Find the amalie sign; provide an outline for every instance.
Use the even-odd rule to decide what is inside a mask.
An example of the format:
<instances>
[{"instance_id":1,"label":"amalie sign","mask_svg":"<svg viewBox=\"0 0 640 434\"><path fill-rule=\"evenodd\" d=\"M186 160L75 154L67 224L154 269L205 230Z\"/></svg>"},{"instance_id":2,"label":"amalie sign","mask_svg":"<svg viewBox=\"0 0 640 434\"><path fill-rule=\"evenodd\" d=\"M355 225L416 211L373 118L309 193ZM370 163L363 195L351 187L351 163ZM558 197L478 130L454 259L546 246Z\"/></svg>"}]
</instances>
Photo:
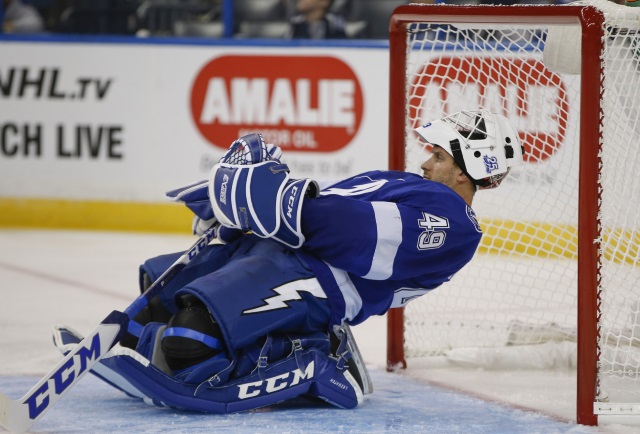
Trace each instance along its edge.
<instances>
[{"instance_id":1,"label":"amalie sign","mask_svg":"<svg viewBox=\"0 0 640 434\"><path fill-rule=\"evenodd\" d=\"M339 59L327 56L277 56L233 55L214 58L198 72L192 87L190 104L193 120L202 136L213 145L225 149L238 137L251 132L261 132L268 142L276 144L288 151L332 152L347 146L356 134L362 121L364 103L362 89L354 72L348 65Z\"/></svg>"},{"instance_id":2,"label":"amalie sign","mask_svg":"<svg viewBox=\"0 0 640 434\"><path fill-rule=\"evenodd\" d=\"M446 107L450 102L453 106L456 101L449 101L449 89L453 89L452 94L461 87L477 89L477 106L485 105L490 95L497 99L497 106L504 108L506 117L519 117L523 119L518 132L526 151L524 157L524 161L533 162L549 159L563 144L568 123L569 99L567 89L560 76L548 70L540 60L532 59L498 59L479 57L456 57L442 56L423 65L413 76L409 102L409 115L414 127L419 126L423 119L422 110L432 104L428 99L430 95L437 95L445 101L445 113L449 113ZM541 129L541 121L535 118L536 113L547 113L547 118L556 119L547 132ZM508 95L516 95L515 103L509 99Z\"/></svg>"}]
</instances>

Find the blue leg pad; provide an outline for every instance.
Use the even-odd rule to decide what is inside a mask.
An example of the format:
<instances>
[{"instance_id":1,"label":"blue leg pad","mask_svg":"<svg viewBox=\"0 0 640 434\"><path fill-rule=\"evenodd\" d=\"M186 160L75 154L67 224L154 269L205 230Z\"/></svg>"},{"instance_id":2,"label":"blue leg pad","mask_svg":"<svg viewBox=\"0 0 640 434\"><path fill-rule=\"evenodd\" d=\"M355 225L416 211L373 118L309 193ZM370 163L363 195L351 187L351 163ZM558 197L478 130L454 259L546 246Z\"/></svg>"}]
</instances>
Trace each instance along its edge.
<instances>
[{"instance_id":1,"label":"blue leg pad","mask_svg":"<svg viewBox=\"0 0 640 434\"><path fill-rule=\"evenodd\" d=\"M207 380L196 384L188 382L166 373L141 354L127 348L115 348L99 363L102 379L133 397L140 398L151 405L202 412L223 414L244 411L271 405L304 395L314 396L340 408L355 408L362 399L362 391L358 384L344 367L341 358L332 356L328 350L329 338L320 334L294 339L282 336L268 337L257 351L247 351L244 356L229 362L227 366L211 375ZM242 364L247 364L247 356L254 359L253 369L240 368ZM222 365L214 363L215 369L220 369ZM271 357L280 358L271 362ZM75 337L69 343L79 338Z\"/></svg>"}]
</instances>

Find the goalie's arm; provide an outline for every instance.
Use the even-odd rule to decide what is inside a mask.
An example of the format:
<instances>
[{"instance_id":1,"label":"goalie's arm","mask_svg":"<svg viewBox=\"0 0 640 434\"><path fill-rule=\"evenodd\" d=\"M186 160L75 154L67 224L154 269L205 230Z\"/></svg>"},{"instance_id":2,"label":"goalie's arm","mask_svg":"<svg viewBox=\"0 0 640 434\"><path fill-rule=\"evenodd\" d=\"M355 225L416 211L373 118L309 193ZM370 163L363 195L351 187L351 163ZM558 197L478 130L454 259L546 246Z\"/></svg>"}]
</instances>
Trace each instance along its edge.
<instances>
[{"instance_id":1,"label":"goalie's arm","mask_svg":"<svg viewBox=\"0 0 640 434\"><path fill-rule=\"evenodd\" d=\"M416 278L423 274L448 270L459 263L466 263L474 253L480 236L471 225L454 218L447 220L449 227L428 231L418 223L425 218L422 211L405 204L385 201L365 201L338 195L327 195L305 201L302 212L302 229L305 239L303 249L335 267L365 278L375 280Z\"/></svg>"},{"instance_id":2,"label":"goalie's arm","mask_svg":"<svg viewBox=\"0 0 640 434\"><path fill-rule=\"evenodd\" d=\"M380 240L379 258L384 249L387 256L394 256L398 249L402 231L402 223L392 217L395 215L400 216L396 204L380 202L368 202L337 196L322 196L313 200L309 200L304 203L302 213L302 229L306 239L303 249L336 267L360 276L367 276L371 271L375 275L376 246ZM400 234L395 237L392 232Z\"/></svg>"}]
</instances>

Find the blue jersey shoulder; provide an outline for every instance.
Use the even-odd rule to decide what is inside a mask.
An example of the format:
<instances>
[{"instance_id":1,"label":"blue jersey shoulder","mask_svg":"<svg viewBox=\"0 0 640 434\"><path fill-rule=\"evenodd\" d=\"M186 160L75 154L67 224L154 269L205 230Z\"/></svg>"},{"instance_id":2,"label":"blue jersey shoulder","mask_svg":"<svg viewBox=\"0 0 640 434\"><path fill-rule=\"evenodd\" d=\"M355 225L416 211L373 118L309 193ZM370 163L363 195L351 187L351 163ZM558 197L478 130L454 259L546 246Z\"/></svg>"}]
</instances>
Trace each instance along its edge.
<instances>
[{"instance_id":1,"label":"blue jersey shoulder","mask_svg":"<svg viewBox=\"0 0 640 434\"><path fill-rule=\"evenodd\" d=\"M363 173L336 183L324 189L322 195L335 194L343 196L355 196L362 200L391 202L414 208L423 211L445 216L449 218L453 217L460 222L467 221L471 223L475 231L481 232L474 212L454 190L441 183L425 179L418 175L406 172L377 170Z\"/></svg>"}]
</instances>

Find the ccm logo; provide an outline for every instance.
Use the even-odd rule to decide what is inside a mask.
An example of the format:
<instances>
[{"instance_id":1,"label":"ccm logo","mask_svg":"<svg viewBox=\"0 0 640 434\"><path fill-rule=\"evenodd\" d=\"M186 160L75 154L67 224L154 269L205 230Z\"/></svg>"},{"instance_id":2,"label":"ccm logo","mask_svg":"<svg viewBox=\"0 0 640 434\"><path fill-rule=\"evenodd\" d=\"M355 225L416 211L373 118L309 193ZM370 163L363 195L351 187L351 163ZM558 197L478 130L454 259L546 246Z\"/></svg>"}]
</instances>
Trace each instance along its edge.
<instances>
[{"instance_id":1,"label":"ccm logo","mask_svg":"<svg viewBox=\"0 0 640 434\"><path fill-rule=\"evenodd\" d=\"M346 62L332 56L240 56L234 55L217 57L208 63L198 72L191 89L191 114L195 125L203 137L215 146L226 149L233 140L250 132L260 131L267 142L277 145L287 151L332 152L348 146L357 133L362 122L364 104L362 88L356 74Z\"/></svg>"},{"instance_id":2,"label":"ccm logo","mask_svg":"<svg viewBox=\"0 0 640 434\"><path fill-rule=\"evenodd\" d=\"M294 186L291 190L291 193L288 200L287 213L288 218L292 218L293 207L295 202L296 197L298 190L298 186Z\"/></svg>"},{"instance_id":3,"label":"ccm logo","mask_svg":"<svg viewBox=\"0 0 640 434\"><path fill-rule=\"evenodd\" d=\"M228 175L224 174L223 177L221 185L219 200L221 203L226 204L226 200L227 186L229 179Z\"/></svg>"},{"instance_id":4,"label":"ccm logo","mask_svg":"<svg viewBox=\"0 0 640 434\"><path fill-rule=\"evenodd\" d=\"M195 246L191 248L188 254L189 259L192 260L198 253L204 249L215 236L215 232L212 228L206 233L206 238L200 240ZM165 283L160 283L163 285Z\"/></svg>"},{"instance_id":5,"label":"ccm logo","mask_svg":"<svg viewBox=\"0 0 640 434\"><path fill-rule=\"evenodd\" d=\"M96 334L93 338L89 348L83 347L79 351L54 373L30 396L25 401L29 409L29 418L33 420L37 418L49 406L51 394L61 395L74 381L74 380L86 370L88 360L93 360L99 357L100 353L100 335Z\"/></svg>"},{"instance_id":6,"label":"ccm logo","mask_svg":"<svg viewBox=\"0 0 640 434\"><path fill-rule=\"evenodd\" d=\"M308 364L304 372L299 369L276 376L264 380L238 385L239 389L238 397L241 399L245 399L255 397L264 394L268 394L299 384L301 380L310 379L314 376L314 361Z\"/></svg>"}]
</instances>

